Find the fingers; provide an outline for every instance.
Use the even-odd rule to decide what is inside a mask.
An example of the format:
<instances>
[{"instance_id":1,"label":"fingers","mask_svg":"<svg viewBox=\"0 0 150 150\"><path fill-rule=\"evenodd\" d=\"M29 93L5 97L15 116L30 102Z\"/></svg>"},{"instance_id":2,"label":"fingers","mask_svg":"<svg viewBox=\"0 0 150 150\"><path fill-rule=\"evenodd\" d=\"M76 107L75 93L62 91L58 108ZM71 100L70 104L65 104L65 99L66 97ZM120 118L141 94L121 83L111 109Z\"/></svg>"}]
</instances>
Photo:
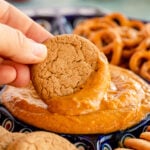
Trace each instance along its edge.
<instances>
[{"instance_id":1,"label":"fingers","mask_svg":"<svg viewBox=\"0 0 150 150\"><path fill-rule=\"evenodd\" d=\"M124 145L127 147L132 148L136 150L150 150L150 143L147 141L142 139L128 138L126 140L125 138Z\"/></svg>"},{"instance_id":2,"label":"fingers","mask_svg":"<svg viewBox=\"0 0 150 150\"><path fill-rule=\"evenodd\" d=\"M15 68L8 65L0 65L0 85L1 85L13 82L15 80L16 76L16 72Z\"/></svg>"},{"instance_id":3,"label":"fingers","mask_svg":"<svg viewBox=\"0 0 150 150\"><path fill-rule=\"evenodd\" d=\"M29 83L30 79L30 74L29 67L26 65L24 65L10 61L8 61L4 60L0 65L0 73L1 71L0 78L0 85L3 84L8 84L19 87L25 86Z\"/></svg>"},{"instance_id":4,"label":"fingers","mask_svg":"<svg viewBox=\"0 0 150 150\"><path fill-rule=\"evenodd\" d=\"M19 30L16 30L8 26L1 24L0 25L0 34L1 32L0 41L0 55L1 57L5 57L10 59L16 62L26 64L30 64L37 63L42 61L46 58L47 54L47 50L46 46L42 44L36 43L30 39L26 38Z\"/></svg>"},{"instance_id":5,"label":"fingers","mask_svg":"<svg viewBox=\"0 0 150 150\"><path fill-rule=\"evenodd\" d=\"M51 34L38 24L36 23L16 8L7 2L3 0L0 0L0 34L1 32L0 41L0 57L2 57L14 61L14 63L10 61L6 63L6 61L5 60L2 64L0 60L0 84L7 84L9 83L15 86L22 86L26 85L29 81L30 77L29 68L25 65L22 64L32 64L40 62L44 60L47 55L47 49L44 45L36 43L36 41L40 43L53 36ZM3 25L6 24L8 25Z\"/></svg>"},{"instance_id":6,"label":"fingers","mask_svg":"<svg viewBox=\"0 0 150 150\"><path fill-rule=\"evenodd\" d=\"M19 10L5 1L1 0L0 1L0 22L4 24L6 24L21 31L22 32L28 37L40 43L44 41L50 37L52 37L52 35L42 27L38 24L36 23L24 14Z\"/></svg>"}]
</instances>

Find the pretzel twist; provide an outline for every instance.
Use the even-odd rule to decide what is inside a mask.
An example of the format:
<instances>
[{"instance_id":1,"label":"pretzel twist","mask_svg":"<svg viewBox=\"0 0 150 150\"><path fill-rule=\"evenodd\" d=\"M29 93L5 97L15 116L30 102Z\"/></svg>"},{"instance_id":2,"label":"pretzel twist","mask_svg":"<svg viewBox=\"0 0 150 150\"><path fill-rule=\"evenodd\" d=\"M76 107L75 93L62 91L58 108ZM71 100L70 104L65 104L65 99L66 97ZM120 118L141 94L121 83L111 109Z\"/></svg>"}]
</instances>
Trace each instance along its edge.
<instances>
[{"instance_id":1,"label":"pretzel twist","mask_svg":"<svg viewBox=\"0 0 150 150\"><path fill-rule=\"evenodd\" d=\"M141 31L145 25L144 24L143 22L136 20L130 20L128 24L129 27L139 31Z\"/></svg>"},{"instance_id":2,"label":"pretzel twist","mask_svg":"<svg viewBox=\"0 0 150 150\"><path fill-rule=\"evenodd\" d=\"M114 23L118 24L118 26L128 26L129 22L127 17L119 13L112 13L110 14L109 14L105 17L107 18L113 22L116 22Z\"/></svg>"},{"instance_id":3,"label":"pretzel twist","mask_svg":"<svg viewBox=\"0 0 150 150\"><path fill-rule=\"evenodd\" d=\"M85 20L78 25L73 32L75 34L77 34L87 38L89 38L92 33L93 35L93 32L99 31L103 29L107 29L108 28L113 27L113 28L117 26L116 24L107 19L103 18L95 18L91 19Z\"/></svg>"},{"instance_id":4,"label":"pretzel twist","mask_svg":"<svg viewBox=\"0 0 150 150\"><path fill-rule=\"evenodd\" d=\"M122 53L122 42L120 37L119 34L116 33L114 29L108 28L110 29L103 29L103 30L96 33L95 34L93 37L92 35L90 40L100 49L100 50L106 54L106 56L110 57L110 60L109 60L111 64L118 65L120 62L121 57Z\"/></svg>"},{"instance_id":5,"label":"pretzel twist","mask_svg":"<svg viewBox=\"0 0 150 150\"><path fill-rule=\"evenodd\" d=\"M150 23L149 23L145 24L145 25L141 31L141 35L145 37L146 38L150 36Z\"/></svg>"},{"instance_id":6,"label":"pretzel twist","mask_svg":"<svg viewBox=\"0 0 150 150\"><path fill-rule=\"evenodd\" d=\"M145 79L149 81L150 81L150 60L146 62L142 65L140 72L140 75Z\"/></svg>"},{"instance_id":7,"label":"pretzel twist","mask_svg":"<svg viewBox=\"0 0 150 150\"><path fill-rule=\"evenodd\" d=\"M133 42L134 42L133 46L131 43L131 46L127 45L124 46L123 52L122 56L125 58L130 58L135 52L139 51L148 50L150 47L150 38L147 38L143 40L142 39L140 36L139 38L136 38ZM132 38L131 41L132 42Z\"/></svg>"},{"instance_id":8,"label":"pretzel twist","mask_svg":"<svg viewBox=\"0 0 150 150\"><path fill-rule=\"evenodd\" d=\"M144 77L149 80L150 80L150 75L149 71L150 67L149 68L150 60L150 51L139 51L135 53L134 53L131 58L129 64L129 65L131 69L132 70L137 73L140 74L144 79Z\"/></svg>"}]
</instances>

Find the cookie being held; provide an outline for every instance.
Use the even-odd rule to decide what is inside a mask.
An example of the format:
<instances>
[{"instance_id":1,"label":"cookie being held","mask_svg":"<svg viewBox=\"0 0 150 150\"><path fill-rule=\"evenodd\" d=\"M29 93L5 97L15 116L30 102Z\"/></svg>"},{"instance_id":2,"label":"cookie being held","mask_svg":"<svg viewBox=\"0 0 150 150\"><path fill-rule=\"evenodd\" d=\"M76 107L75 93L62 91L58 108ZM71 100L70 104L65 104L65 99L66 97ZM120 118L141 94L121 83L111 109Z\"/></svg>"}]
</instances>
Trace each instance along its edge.
<instances>
[{"instance_id":1,"label":"cookie being held","mask_svg":"<svg viewBox=\"0 0 150 150\"><path fill-rule=\"evenodd\" d=\"M31 67L31 76L33 84L37 92L42 99L49 107L49 111L54 113L59 112L60 114L71 115L75 115L84 114L98 110L100 106L101 101L103 97L106 93L110 83L110 76L108 63L107 59L103 53L99 51L97 47L88 40L77 35L60 35L49 39L44 43L47 47L48 51L48 56L42 63L36 64Z\"/></svg>"}]
</instances>

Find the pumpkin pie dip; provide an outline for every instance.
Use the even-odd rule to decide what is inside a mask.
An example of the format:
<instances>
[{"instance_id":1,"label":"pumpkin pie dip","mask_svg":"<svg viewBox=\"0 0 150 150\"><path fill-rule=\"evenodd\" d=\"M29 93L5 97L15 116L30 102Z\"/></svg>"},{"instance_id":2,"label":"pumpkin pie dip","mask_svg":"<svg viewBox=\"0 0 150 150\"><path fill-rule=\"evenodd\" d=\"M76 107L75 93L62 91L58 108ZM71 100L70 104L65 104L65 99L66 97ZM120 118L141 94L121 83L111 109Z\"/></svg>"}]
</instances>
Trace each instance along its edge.
<instances>
[{"instance_id":1,"label":"pumpkin pie dip","mask_svg":"<svg viewBox=\"0 0 150 150\"><path fill-rule=\"evenodd\" d=\"M40 128L51 131L60 133L79 134L109 133L112 132L126 129L140 122L150 111L150 88L148 84L137 75L130 71L119 67L108 64L105 56L100 52L96 48L92 43L78 36L64 35L67 40L63 44L63 40L62 36L56 37L45 43L50 50L56 50L56 56L55 61L50 63L53 57L49 61L49 58L44 61L42 65L38 64L38 66L33 66L32 71L33 86L31 82L26 88L18 88L10 86L6 86L1 95L1 101L14 116L27 123ZM53 80L47 73L47 70L54 69L53 71L49 71L50 73L55 70L54 76L57 77L57 74L64 76L67 81L62 80L58 82L59 84L48 82ZM65 58L65 64L68 60L66 53L72 53L67 56L71 57L72 63L69 62L69 67L66 64L61 75L60 66L56 65L59 58ZM79 67L72 69L74 67L73 63L78 64L77 61L78 53L82 53L83 58L79 61L82 69L77 71ZM62 90L64 83L68 83L70 88L71 83L76 83L78 82L81 84L73 84L71 90ZM77 74L71 72L71 76L67 77L67 73L70 67L73 71L76 69ZM64 50L66 42L70 50L71 51ZM93 61L87 61L88 56L93 57ZM83 70L85 62L87 67L84 72ZM37 68L43 69L43 65L45 69L40 72ZM92 52L86 52L89 47ZM49 85L51 85L53 90L49 90ZM57 47L56 41L61 44ZM58 54L61 50L65 53ZM48 61L48 65L44 66L47 61ZM72 57L74 51L75 58ZM72 76L75 81L71 81ZM75 79L76 75L80 78ZM58 70L54 68L56 67L60 68ZM56 44L48 44L53 42ZM86 53L94 53L92 55ZM84 80L81 79L84 75ZM60 65L64 63L61 61ZM65 68L67 71L63 72ZM60 90L54 90L55 88ZM53 68L53 63L55 67ZM61 77L57 79L60 80ZM79 48L75 48L79 46Z\"/></svg>"}]
</instances>

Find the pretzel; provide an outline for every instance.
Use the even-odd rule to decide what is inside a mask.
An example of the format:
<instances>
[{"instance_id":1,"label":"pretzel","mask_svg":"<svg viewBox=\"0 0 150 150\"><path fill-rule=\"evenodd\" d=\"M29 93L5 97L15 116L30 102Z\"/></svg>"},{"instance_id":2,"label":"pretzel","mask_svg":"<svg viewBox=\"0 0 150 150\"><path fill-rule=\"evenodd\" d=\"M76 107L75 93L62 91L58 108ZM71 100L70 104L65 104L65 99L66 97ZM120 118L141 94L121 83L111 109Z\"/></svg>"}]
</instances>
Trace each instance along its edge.
<instances>
[{"instance_id":1,"label":"pretzel","mask_svg":"<svg viewBox=\"0 0 150 150\"><path fill-rule=\"evenodd\" d=\"M146 62L142 65L140 72L140 75L145 79L149 81L150 81L150 60Z\"/></svg>"},{"instance_id":2,"label":"pretzel","mask_svg":"<svg viewBox=\"0 0 150 150\"><path fill-rule=\"evenodd\" d=\"M150 132L148 131L144 131L146 132L142 132L137 140L137 138L126 138L124 141L124 146L126 147L122 148L117 148L114 150L131 150L131 149L128 148L133 148L132 150L148 150L150 149ZM150 126L146 127L149 128L150 128Z\"/></svg>"},{"instance_id":3,"label":"pretzel","mask_svg":"<svg viewBox=\"0 0 150 150\"><path fill-rule=\"evenodd\" d=\"M129 66L131 69L132 70L137 73L141 75L143 77L145 77L149 79L150 81L149 75L150 77L149 72L149 67L150 55L150 51L139 51L135 53L134 53L131 58L129 62ZM141 67L142 69L142 70L140 69Z\"/></svg>"},{"instance_id":4,"label":"pretzel","mask_svg":"<svg viewBox=\"0 0 150 150\"><path fill-rule=\"evenodd\" d=\"M95 18L91 19L85 20L78 25L73 32L75 34L77 34L87 38L89 38L90 35L94 32L99 31L103 29L105 29L111 27L116 27L117 25L109 20L104 18Z\"/></svg>"},{"instance_id":5,"label":"pretzel","mask_svg":"<svg viewBox=\"0 0 150 150\"><path fill-rule=\"evenodd\" d=\"M143 40L136 49L136 51L146 51L150 50L150 38L147 38Z\"/></svg>"},{"instance_id":6,"label":"pretzel","mask_svg":"<svg viewBox=\"0 0 150 150\"><path fill-rule=\"evenodd\" d=\"M134 29L130 28L126 26L122 26L124 27L119 27L121 28L117 29L121 37L123 43L122 56L126 58L132 57L130 56L134 53L135 49L141 41L142 39L141 35L140 37L138 32L139 31L137 31Z\"/></svg>"},{"instance_id":7,"label":"pretzel","mask_svg":"<svg viewBox=\"0 0 150 150\"><path fill-rule=\"evenodd\" d=\"M150 141L150 132L146 131L148 132L144 132L140 134L140 138L143 139L148 140L146 141ZM150 143L149 142L149 144L150 144Z\"/></svg>"},{"instance_id":8,"label":"pretzel","mask_svg":"<svg viewBox=\"0 0 150 150\"><path fill-rule=\"evenodd\" d=\"M146 50L147 51L150 47L150 38L145 38L147 39L142 40L142 37L140 36L138 37L134 40L133 41L131 37L131 41L129 38L130 45L128 42L128 45L124 43L124 45L125 45L123 49L122 56L126 58L130 58L136 51L140 51L143 50L141 51Z\"/></svg>"},{"instance_id":9,"label":"pretzel","mask_svg":"<svg viewBox=\"0 0 150 150\"><path fill-rule=\"evenodd\" d=\"M85 23L83 22L81 23L79 23L81 24L77 26L74 31L73 34L76 34L84 37L87 38L89 37L89 34L91 34L89 28L89 26L83 24Z\"/></svg>"},{"instance_id":10,"label":"pretzel","mask_svg":"<svg viewBox=\"0 0 150 150\"><path fill-rule=\"evenodd\" d=\"M146 131L150 131L150 126L148 126L146 130Z\"/></svg>"},{"instance_id":11,"label":"pretzel","mask_svg":"<svg viewBox=\"0 0 150 150\"><path fill-rule=\"evenodd\" d=\"M150 45L150 38L146 38L146 39L140 42L139 45L136 45L132 47L129 46L128 48L128 46L124 48L122 54L123 52L122 56L125 58L130 58L135 52L140 51L147 51L149 49Z\"/></svg>"},{"instance_id":12,"label":"pretzel","mask_svg":"<svg viewBox=\"0 0 150 150\"><path fill-rule=\"evenodd\" d=\"M141 31L145 25L144 24L143 22L136 20L130 20L128 24L129 27L139 31Z\"/></svg>"},{"instance_id":13,"label":"pretzel","mask_svg":"<svg viewBox=\"0 0 150 150\"><path fill-rule=\"evenodd\" d=\"M141 31L141 35L142 35L146 38L150 36L150 23L149 23L145 24L145 25Z\"/></svg>"},{"instance_id":14,"label":"pretzel","mask_svg":"<svg viewBox=\"0 0 150 150\"><path fill-rule=\"evenodd\" d=\"M90 40L102 51L106 54L106 56L112 55L111 56L110 60L109 60L111 64L118 65L120 62L121 57L122 53L122 42L120 37L119 34L116 33L114 29L108 28L110 29L104 29L101 31L95 33L94 36L91 36Z\"/></svg>"},{"instance_id":15,"label":"pretzel","mask_svg":"<svg viewBox=\"0 0 150 150\"><path fill-rule=\"evenodd\" d=\"M129 22L128 21L128 20L125 16L120 13L119 13L115 12L117 13L112 13L107 15L106 18L107 18L113 22L117 23L119 27L120 26L127 26Z\"/></svg>"},{"instance_id":16,"label":"pretzel","mask_svg":"<svg viewBox=\"0 0 150 150\"><path fill-rule=\"evenodd\" d=\"M125 58L129 58L129 60L131 56L135 53L136 49L136 44L135 46L131 46L127 47L129 46L124 46L124 47L122 51L122 57Z\"/></svg>"},{"instance_id":17,"label":"pretzel","mask_svg":"<svg viewBox=\"0 0 150 150\"><path fill-rule=\"evenodd\" d=\"M117 32L119 32L124 44L124 45L129 46L133 46L140 42L142 39L139 35L139 31L136 30L127 26L125 26L118 28L119 31Z\"/></svg>"},{"instance_id":18,"label":"pretzel","mask_svg":"<svg viewBox=\"0 0 150 150\"><path fill-rule=\"evenodd\" d=\"M94 17L96 18L87 19L84 21L83 22L87 25L91 23L94 27L97 23L99 25L104 24L109 26L110 27L117 27L118 26L114 21L113 23L110 19L103 17Z\"/></svg>"},{"instance_id":19,"label":"pretzel","mask_svg":"<svg viewBox=\"0 0 150 150\"><path fill-rule=\"evenodd\" d=\"M142 139L130 138L126 138L124 142L124 145L127 147L132 148L136 150L150 150L150 142L147 141Z\"/></svg>"}]
</instances>

